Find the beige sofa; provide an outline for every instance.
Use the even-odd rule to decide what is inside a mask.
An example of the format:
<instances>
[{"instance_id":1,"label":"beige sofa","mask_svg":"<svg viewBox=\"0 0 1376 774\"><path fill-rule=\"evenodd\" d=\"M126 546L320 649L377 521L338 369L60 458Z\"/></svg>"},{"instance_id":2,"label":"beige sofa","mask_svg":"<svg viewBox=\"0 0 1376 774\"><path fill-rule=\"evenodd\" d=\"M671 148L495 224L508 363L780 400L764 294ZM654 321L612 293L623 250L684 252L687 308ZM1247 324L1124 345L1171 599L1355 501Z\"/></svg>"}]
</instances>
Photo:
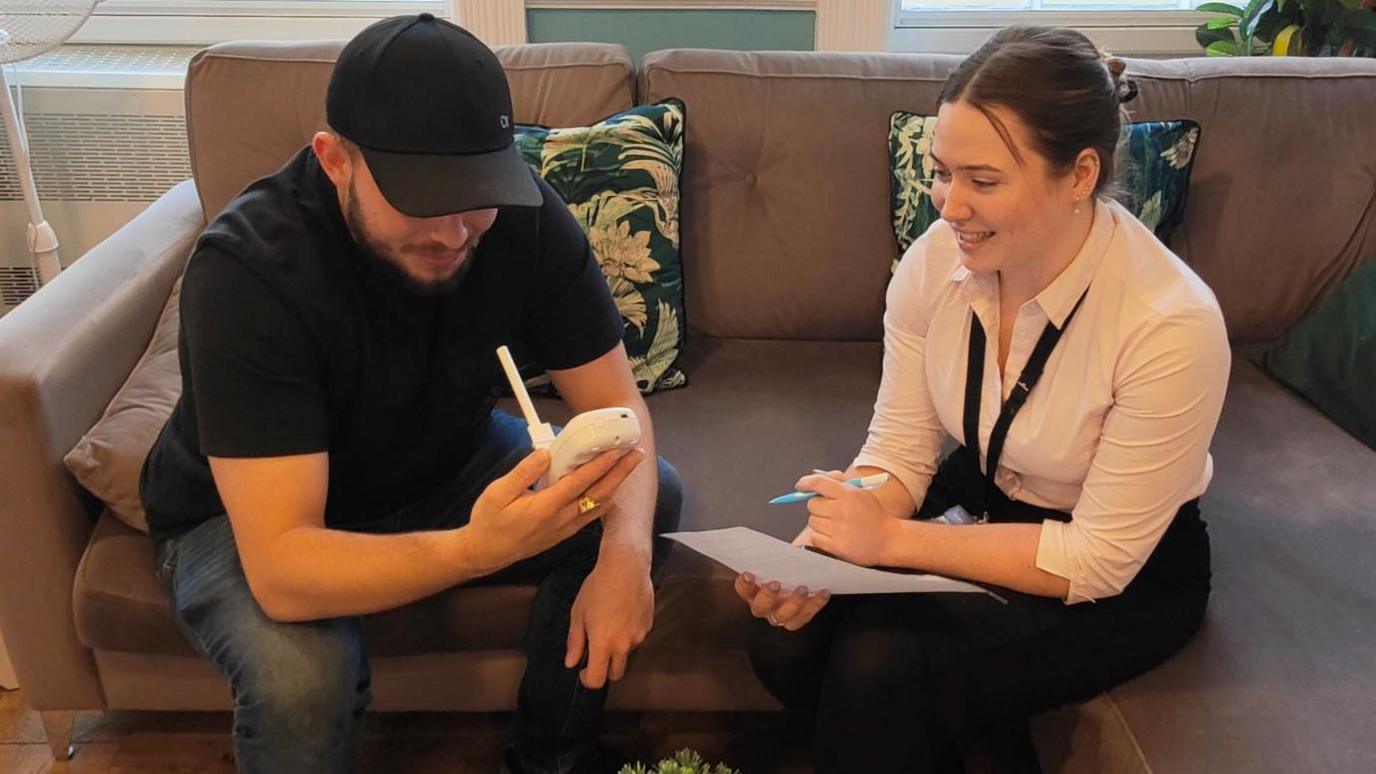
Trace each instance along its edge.
<instances>
[{"instance_id":1,"label":"beige sofa","mask_svg":"<svg viewBox=\"0 0 1376 774\"><path fill-rule=\"evenodd\" d=\"M562 44L502 49L522 123L581 125L635 104L676 96L688 104L682 227L690 335L683 361L691 386L651 397L662 452L680 469L687 490L683 527L694 530L742 523L784 537L799 528L797 512L768 511L757 504L812 466L844 466L862 441L879 374L882 296L896 248L888 215L886 135L890 112L929 109L956 57L667 51L652 54L637 68L620 47ZM324 87L340 44L219 46L195 58L187 82L188 133L195 180L176 187L0 323L0 621L28 701L41 712L55 752L66 751L72 711L229 708L227 686L178 634L153 574L151 542L113 518L66 473L61 458L96 421L143 351L164 302L204 221L253 178L272 171L321 126ZM1376 617L1376 455L1249 364L1240 351L1215 446L1216 480L1203 502L1214 545L1216 593L1202 634L1169 664L1092 701L1039 716L1033 728L1046 771L1303 772L1376 770L1376 675L1369 642ZM1191 118L1203 126L1186 216L1173 245L1214 289L1240 348L1279 336L1359 264L1376 260L1376 61L1224 60L1132 61L1142 94L1131 106L1137 119ZM455 589L368 621L377 710L493 710L512 706L522 659L518 648L531 588ZM743 647L745 614L721 569L682 549L671 559L653 634L610 699L616 709L739 710L776 707L753 679Z\"/></svg>"}]
</instances>

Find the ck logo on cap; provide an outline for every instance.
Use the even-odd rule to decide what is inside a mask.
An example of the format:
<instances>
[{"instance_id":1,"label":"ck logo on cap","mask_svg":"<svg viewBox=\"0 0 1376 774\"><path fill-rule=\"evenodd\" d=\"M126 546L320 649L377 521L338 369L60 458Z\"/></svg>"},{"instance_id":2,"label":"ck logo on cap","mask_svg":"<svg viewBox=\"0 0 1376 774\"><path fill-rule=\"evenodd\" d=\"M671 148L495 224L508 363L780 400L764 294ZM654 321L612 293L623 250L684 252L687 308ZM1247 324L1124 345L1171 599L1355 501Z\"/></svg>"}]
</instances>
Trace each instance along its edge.
<instances>
[{"instance_id":1,"label":"ck logo on cap","mask_svg":"<svg viewBox=\"0 0 1376 774\"><path fill-rule=\"evenodd\" d=\"M503 129L510 129L510 120L509 116L505 115L500 115L499 119L500 125Z\"/></svg>"}]
</instances>

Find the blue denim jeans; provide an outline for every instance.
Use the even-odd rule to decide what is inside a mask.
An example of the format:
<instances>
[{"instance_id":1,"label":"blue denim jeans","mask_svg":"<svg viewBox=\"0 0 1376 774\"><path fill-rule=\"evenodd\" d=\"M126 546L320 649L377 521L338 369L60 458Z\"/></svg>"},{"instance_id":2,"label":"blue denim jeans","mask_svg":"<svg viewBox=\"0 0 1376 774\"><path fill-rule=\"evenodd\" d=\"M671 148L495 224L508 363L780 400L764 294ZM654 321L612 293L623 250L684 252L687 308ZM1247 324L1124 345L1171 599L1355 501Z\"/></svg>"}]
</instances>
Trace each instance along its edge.
<instances>
[{"instance_id":1,"label":"blue denim jeans","mask_svg":"<svg viewBox=\"0 0 1376 774\"><path fill-rule=\"evenodd\" d=\"M210 659L229 682L234 703L234 746L240 772L350 772L357 764L363 717L371 697L369 666L358 617L280 623L265 616L249 590L227 516L219 516L157 546L157 572L164 585L178 625L198 651ZM478 583L528 583L538 585L526 641L527 668L519 691L512 746L526 770L565 773L593 750L607 690L589 690L579 683L578 670L563 667L570 607L597 558L602 526L597 522L547 552L518 563ZM466 522L472 505L488 483L508 472L531 449L524 423L496 411L482 446L453 480L422 505L400 511L369 530L395 532L458 527ZM681 484L674 469L661 459L654 534L676 530L682 498ZM670 541L656 538L653 565L656 577L667 557Z\"/></svg>"}]
</instances>

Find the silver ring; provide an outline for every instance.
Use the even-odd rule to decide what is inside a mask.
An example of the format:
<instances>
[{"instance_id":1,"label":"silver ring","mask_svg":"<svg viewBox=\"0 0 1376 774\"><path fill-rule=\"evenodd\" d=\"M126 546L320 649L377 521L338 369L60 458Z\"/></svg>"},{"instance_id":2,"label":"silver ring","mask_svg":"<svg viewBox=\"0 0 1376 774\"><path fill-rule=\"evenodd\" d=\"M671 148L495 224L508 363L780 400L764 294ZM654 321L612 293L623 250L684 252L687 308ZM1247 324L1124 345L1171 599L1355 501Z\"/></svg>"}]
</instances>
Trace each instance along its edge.
<instances>
[{"instance_id":1,"label":"silver ring","mask_svg":"<svg viewBox=\"0 0 1376 774\"><path fill-rule=\"evenodd\" d=\"M767 620L772 626L777 627L781 626L781 622L772 614L767 615Z\"/></svg>"}]
</instances>

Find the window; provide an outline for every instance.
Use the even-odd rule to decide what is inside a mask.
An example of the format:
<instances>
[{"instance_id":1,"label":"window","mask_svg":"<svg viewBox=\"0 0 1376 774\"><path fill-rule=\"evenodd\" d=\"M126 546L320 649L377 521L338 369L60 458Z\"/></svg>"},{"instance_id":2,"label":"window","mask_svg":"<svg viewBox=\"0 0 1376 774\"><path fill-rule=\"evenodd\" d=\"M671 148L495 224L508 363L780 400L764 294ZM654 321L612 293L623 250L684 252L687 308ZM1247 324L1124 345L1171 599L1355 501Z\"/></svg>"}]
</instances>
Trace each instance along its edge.
<instances>
[{"instance_id":1,"label":"window","mask_svg":"<svg viewBox=\"0 0 1376 774\"><path fill-rule=\"evenodd\" d=\"M929 11L958 9L967 10L1011 10L1020 11L1069 10L1089 12L1140 9L1190 10L1205 0L958 0L899 0L900 24L905 20Z\"/></svg>"},{"instance_id":2,"label":"window","mask_svg":"<svg viewBox=\"0 0 1376 774\"><path fill-rule=\"evenodd\" d=\"M1203 54L1194 37L1194 29L1211 16L1192 10L1206 0L894 0L894 23L890 38L890 50L956 53L970 53L996 29L1014 22L1074 27L1085 33L1098 44L1115 53L1133 56L1156 55L1182 56Z\"/></svg>"},{"instance_id":3,"label":"window","mask_svg":"<svg viewBox=\"0 0 1376 774\"><path fill-rule=\"evenodd\" d=\"M282 40L347 39L377 19L398 14L428 11L437 15L448 15L447 0L104 0L73 40L80 43L135 43L197 46L237 39Z\"/></svg>"}]
</instances>

